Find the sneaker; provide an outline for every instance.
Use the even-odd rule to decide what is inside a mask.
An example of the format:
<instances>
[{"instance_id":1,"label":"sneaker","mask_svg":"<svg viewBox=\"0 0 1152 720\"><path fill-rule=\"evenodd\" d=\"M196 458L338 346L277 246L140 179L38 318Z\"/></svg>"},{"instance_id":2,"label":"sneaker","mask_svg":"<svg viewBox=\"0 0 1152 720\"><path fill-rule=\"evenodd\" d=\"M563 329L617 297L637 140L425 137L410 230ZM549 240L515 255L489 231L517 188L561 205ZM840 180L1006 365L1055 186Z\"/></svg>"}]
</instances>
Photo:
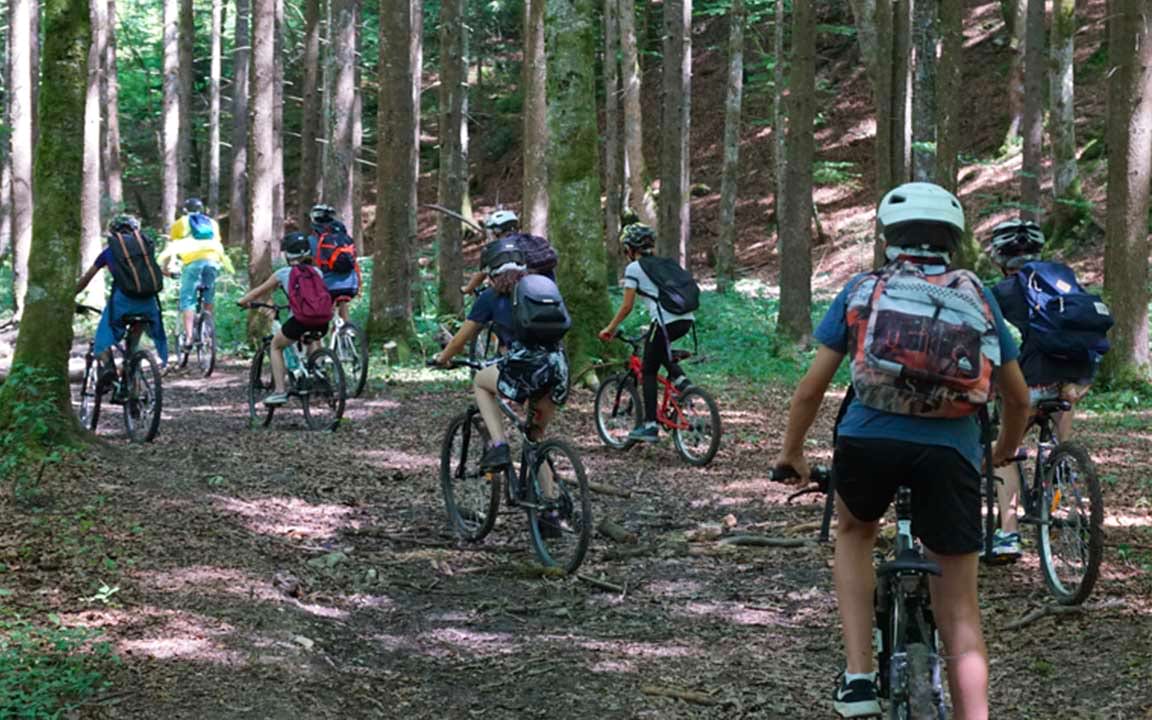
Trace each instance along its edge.
<instances>
[{"instance_id":1,"label":"sneaker","mask_svg":"<svg viewBox=\"0 0 1152 720\"><path fill-rule=\"evenodd\" d=\"M481 461L480 469L483 472L502 469L511 464L510 449L507 443L492 444L487 448Z\"/></svg>"},{"instance_id":2,"label":"sneaker","mask_svg":"<svg viewBox=\"0 0 1152 720\"><path fill-rule=\"evenodd\" d=\"M659 427L654 423L647 423L636 428L629 433L628 438L630 440L652 443L658 442L659 438Z\"/></svg>"},{"instance_id":3,"label":"sneaker","mask_svg":"<svg viewBox=\"0 0 1152 720\"><path fill-rule=\"evenodd\" d=\"M273 407L286 404L288 400L288 395L285 393L272 393L263 400L265 406Z\"/></svg>"},{"instance_id":4,"label":"sneaker","mask_svg":"<svg viewBox=\"0 0 1152 720\"><path fill-rule=\"evenodd\" d=\"M672 382L678 391L682 392L686 390L691 386L691 382L686 375L682 375Z\"/></svg>"},{"instance_id":5,"label":"sneaker","mask_svg":"<svg viewBox=\"0 0 1152 720\"><path fill-rule=\"evenodd\" d=\"M538 516L537 523L540 535L545 538L559 538L562 534L563 519L560 514L555 510L550 510Z\"/></svg>"},{"instance_id":6,"label":"sneaker","mask_svg":"<svg viewBox=\"0 0 1152 720\"><path fill-rule=\"evenodd\" d=\"M1020 537L1019 533L1006 533L999 529L997 529L994 536L992 554L998 558L1006 560L1015 560L1021 556Z\"/></svg>"},{"instance_id":7,"label":"sneaker","mask_svg":"<svg viewBox=\"0 0 1152 720\"><path fill-rule=\"evenodd\" d=\"M834 708L841 717L846 718L876 717L881 715L881 708L877 698L875 679L862 678L847 682L845 675L841 674L838 678L834 695Z\"/></svg>"}]
</instances>

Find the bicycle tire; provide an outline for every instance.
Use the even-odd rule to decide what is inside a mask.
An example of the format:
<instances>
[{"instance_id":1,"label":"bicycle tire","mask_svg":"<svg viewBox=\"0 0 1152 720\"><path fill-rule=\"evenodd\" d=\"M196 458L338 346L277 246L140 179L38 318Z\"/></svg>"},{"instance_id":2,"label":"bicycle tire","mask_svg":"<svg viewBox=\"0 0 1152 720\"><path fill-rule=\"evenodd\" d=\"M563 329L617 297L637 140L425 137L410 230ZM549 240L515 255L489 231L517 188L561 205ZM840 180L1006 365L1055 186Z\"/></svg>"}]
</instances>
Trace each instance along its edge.
<instances>
[{"instance_id":1,"label":"bicycle tire","mask_svg":"<svg viewBox=\"0 0 1152 720\"><path fill-rule=\"evenodd\" d=\"M594 402L595 422L597 433L602 443L608 447L617 450L626 450L634 446L637 441L628 438L628 434L642 422L642 406L635 380L631 375L622 373L611 377L602 382L597 390ZM614 421L622 421L623 426L617 427Z\"/></svg>"},{"instance_id":2,"label":"bicycle tire","mask_svg":"<svg viewBox=\"0 0 1152 720\"><path fill-rule=\"evenodd\" d=\"M275 387L271 369L271 348L270 341L264 341L258 351L254 356L250 367L248 388L249 424L251 428L259 427L267 427L271 423L276 407L263 405L263 397Z\"/></svg>"},{"instance_id":3,"label":"bicycle tire","mask_svg":"<svg viewBox=\"0 0 1152 720\"><path fill-rule=\"evenodd\" d=\"M441 487L450 526L459 538L468 542L478 542L488 535L495 525L500 503L500 473L481 473L479 467L488 443L488 433L479 414L465 412L453 418L446 430L441 449L440 474ZM457 449L457 435L461 443Z\"/></svg>"},{"instance_id":4,"label":"bicycle tire","mask_svg":"<svg viewBox=\"0 0 1152 720\"><path fill-rule=\"evenodd\" d=\"M311 353L307 361L307 391L301 393L300 397L306 424L314 431L337 430L341 422L346 402L346 385L343 370L339 359L335 353L325 348L321 348Z\"/></svg>"},{"instance_id":5,"label":"bicycle tire","mask_svg":"<svg viewBox=\"0 0 1152 720\"><path fill-rule=\"evenodd\" d=\"M158 431L162 410L162 388L159 364L149 351L138 350L130 356L124 375L125 390L124 409L125 428L130 440L137 442L149 442L154 439ZM143 413L146 408L149 414Z\"/></svg>"},{"instance_id":6,"label":"bicycle tire","mask_svg":"<svg viewBox=\"0 0 1152 720\"><path fill-rule=\"evenodd\" d=\"M1099 574L1103 548L1103 505L1102 492L1094 465L1085 449L1074 443L1062 443L1046 458L1040 474L1042 489L1039 506L1038 544L1042 569L1046 585L1061 605L1077 605L1083 602L1091 593ZM1060 571L1060 556L1053 544L1054 537L1053 528L1059 528L1059 540L1071 539L1069 531L1076 536L1078 553L1084 570L1063 578ZM1079 470L1069 478L1067 470L1061 471L1065 460L1074 461ZM1074 505L1067 514L1056 512L1064 499L1071 499ZM1082 507L1084 500L1090 503L1086 513Z\"/></svg>"},{"instance_id":7,"label":"bicycle tire","mask_svg":"<svg viewBox=\"0 0 1152 720\"><path fill-rule=\"evenodd\" d=\"M213 373L216 361L216 344L214 318L212 313L205 311L198 317L199 333L199 340L196 344L197 364L204 378L210 377Z\"/></svg>"},{"instance_id":8,"label":"bicycle tire","mask_svg":"<svg viewBox=\"0 0 1152 720\"><path fill-rule=\"evenodd\" d=\"M586 474L578 453L565 442L558 440L547 440L538 447L529 475L529 505L526 509L531 543L539 561L546 567L561 568L567 575L575 572L582 563L590 543L594 523ZM545 465L550 469L552 482L559 485L559 491L554 498L548 499L539 475Z\"/></svg>"},{"instance_id":9,"label":"bicycle tire","mask_svg":"<svg viewBox=\"0 0 1152 720\"><path fill-rule=\"evenodd\" d=\"M907 715L897 716L904 720L946 720L946 711L938 701L937 695L940 681L940 669L938 656L930 644L925 642L919 642L906 645L907 671Z\"/></svg>"},{"instance_id":10,"label":"bicycle tire","mask_svg":"<svg viewBox=\"0 0 1152 720\"><path fill-rule=\"evenodd\" d=\"M99 365L94 358L87 358L85 372L81 380L80 391L76 412L77 418L82 427L95 433L98 424L101 407L101 400L102 394L98 390L97 386L99 378Z\"/></svg>"},{"instance_id":11,"label":"bicycle tire","mask_svg":"<svg viewBox=\"0 0 1152 720\"><path fill-rule=\"evenodd\" d=\"M366 336L357 325L350 321L343 324L335 336L334 346L345 373L345 378L350 388L347 394L352 397L360 397L366 385L369 366L368 344Z\"/></svg>"},{"instance_id":12,"label":"bicycle tire","mask_svg":"<svg viewBox=\"0 0 1152 720\"><path fill-rule=\"evenodd\" d=\"M716 403L709 393L701 388L693 386L681 393L677 402L680 409L676 420L678 424L683 418L691 425L686 431L678 428L673 431L674 444L682 459L690 465L697 467L704 467L712 461L719 449L722 429L720 414ZM703 452L699 453L689 447L689 442L700 437L704 431L709 433ZM707 418L694 419L690 412L698 400L707 410Z\"/></svg>"}]
</instances>

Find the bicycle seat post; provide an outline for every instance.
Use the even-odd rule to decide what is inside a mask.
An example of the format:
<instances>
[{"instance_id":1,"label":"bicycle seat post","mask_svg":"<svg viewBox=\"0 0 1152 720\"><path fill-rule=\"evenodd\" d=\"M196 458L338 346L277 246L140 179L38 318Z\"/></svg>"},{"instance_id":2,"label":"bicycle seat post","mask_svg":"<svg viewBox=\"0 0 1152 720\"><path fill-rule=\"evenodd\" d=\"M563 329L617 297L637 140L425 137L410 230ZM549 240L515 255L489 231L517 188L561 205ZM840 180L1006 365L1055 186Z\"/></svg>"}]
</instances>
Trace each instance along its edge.
<instances>
[{"instance_id":1,"label":"bicycle seat post","mask_svg":"<svg viewBox=\"0 0 1152 720\"><path fill-rule=\"evenodd\" d=\"M903 484L898 487L895 504L897 523L896 552L897 557L911 550L913 546L913 539L911 525L912 519L911 488Z\"/></svg>"}]
</instances>

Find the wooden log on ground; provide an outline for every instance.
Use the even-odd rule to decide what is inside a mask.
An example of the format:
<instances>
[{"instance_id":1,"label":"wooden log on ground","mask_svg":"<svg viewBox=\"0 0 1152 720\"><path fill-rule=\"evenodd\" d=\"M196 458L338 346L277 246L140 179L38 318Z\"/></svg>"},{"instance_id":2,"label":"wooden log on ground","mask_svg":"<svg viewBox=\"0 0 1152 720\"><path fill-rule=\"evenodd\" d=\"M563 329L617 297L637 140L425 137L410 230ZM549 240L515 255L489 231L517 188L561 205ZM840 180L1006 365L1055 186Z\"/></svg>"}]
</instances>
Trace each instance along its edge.
<instances>
[{"instance_id":1,"label":"wooden log on ground","mask_svg":"<svg viewBox=\"0 0 1152 720\"><path fill-rule=\"evenodd\" d=\"M1085 609L1081 606L1046 605L1035 609L1017 620L1005 625L1003 630L1016 630L1028 626L1042 618L1051 615L1079 614Z\"/></svg>"},{"instance_id":2,"label":"wooden log on ground","mask_svg":"<svg viewBox=\"0 0 1152 720\"><path fill-rule=\"evenodd\" d=\"M725 704L725 702L706 694L695 691L655 686L644 686L640 689L645 695L656 696L669 697L685 701L693 704L711 706L716 706Z\"/></svg>"},{"instance_id":3,"label":"wooden log on ground","mask_svg":"<svg viewBox=\"0 0 1152 720\"><path fill-rule=\"evenodd\" d=\"M639 539L636 533L631 532L622 526L608 519L602 519L597 527L597 532L619 543L626 544L637 544Z\"/></svg>"},{"instance_id":4,"label":"wooden log on ground","mask_svg":"<svg viewBox=\"0 0 1152 720\"><path fill-rule=\"evenodd\" d=\"M732 535L719 539L719 545L762 547L780 547L789 548L815 545L815 540L807 538L786 538L772 537L757 535L742 534L738 535Z\"/></svg>"},{"instance_id":5,"label":"wooden log on ground","mask_svg":"<svg viewBox=\"0 0 1152 720\"><path fill-rule=\"evenodd\" d=\"M629 498L633 495L631 490L624 488L592 482L588 482L588 486L590 491L601 494L610 495L623 498Z\"/></svg>"},{"instance_id":6,"label":"wooden log on ground","mask_svg":"<svg viewBox=\"0 0 1152 720\"><path fill-rule=\"evenodd\" d=\"M626 587L586 575L582 574L576 574L578 580L586 583L598 588L623 595L626 591Z\"/></svg>"}]
</instances>

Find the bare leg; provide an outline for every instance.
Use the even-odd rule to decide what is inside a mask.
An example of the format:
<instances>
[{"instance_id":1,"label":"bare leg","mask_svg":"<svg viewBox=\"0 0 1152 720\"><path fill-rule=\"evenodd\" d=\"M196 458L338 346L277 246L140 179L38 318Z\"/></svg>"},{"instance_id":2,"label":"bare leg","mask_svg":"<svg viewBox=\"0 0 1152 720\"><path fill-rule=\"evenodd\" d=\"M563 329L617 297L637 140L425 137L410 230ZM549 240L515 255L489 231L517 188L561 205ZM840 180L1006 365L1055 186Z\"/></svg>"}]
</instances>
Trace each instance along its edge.
<instances>
[{"instance_id":1,"label":"bare leg","mask_svg":"<svg viewBox=\"0 0 1152 720\"><path fill-rule=\"evenodd\" d=\"M493 365L486 368L476 374L473 381L475 398L478 408L488 430L492 444L506 442L502 414L498 400L498 388L499 368Z\"/></svg>"},{"instance_id":2,"label":"bare leg","mask_svg":"<svg viewBox=\"0 0 1152 720\"><path fill-rule=\"evenodd\" d=\"M948 679L956 720L986 720L988 716L988 672L987 651L981 629L981 621L977 593L978 553L948 556L940 555L928 551L928 555L939 563L943 575L930 579L933 611L946 653Z\"/></svg>"},{"instance_id":3,"label":"bare leg","mask_svg":"<svg viewBox=\"0 0 1152 720\"><path fill-rule=\"evenodd\" d=\"M556 408L549 395L533 402L533 415L531 419L531 431L533 440L538 441L542 439L548 425L555 414ZM551 467L546 462L540 469L538 476L541 492L545 498L555 498L558 494L556 485L553 480Z\"/></svg>"},{"instance_id":4,"label":"bare leg","mask_svg":"<svg viewBox=\"0 0 1152 720\"><path fill-rule=\"evenodd\" d=\"M191 344L193 336L193 331L194 317L195 313L194 309L183 310L184 338L184 342L187 344Z\"/></svg>"},{"instance_id":5,"label":"bare leg","mask_svg":"<svg viewBox=\"0 0 1152 720\"><path fill-rule=\"evenodd\" d=\"M1007 466L995 469L995 474L999 481L996 486L999 508L1001 530L1005 533L1017 533L1019 529L1017 515L1017 507L1020 484L1020 471L1018 463L1014 462Z\"/></svg>"},{"instance_id":6,"label":"bare leg","mask_svg":"<svg viewBox=\"0 0 1152 720\"><path fill-rule=\"evenodd\" d=\"M835 551L834 578L842 627L848 673L867 673L873 671L872 629L874 620L874 599L875 577L872 561L872 553L879 522L864 522L853 516L838 495L836 499L838 523Z\"/></svg>"},{"instance_id":7,"label":"bare leg","mask_svg":"<svg viewBox=\"0 0 1152 720\"><path fill-rule=\"evenodd\" d=\"M274 337L272 341L272 350L270 354L274 385L274 390L277 394L286 392L286 370L284 356L284 349L290 346L294 342L284 336L282 332L278 332Z\"/></svg>"},{"instance_id":8,"label":"bare leg","mask_svg":"<svg viewBox=\"0 0 1152 720\"><path fill-rule=\"evenodd\" d=\"M344 323L347 323L349 320L349 302L341 302L337 304L337 311L339 316Z\"/></svg>"}]
</instances>

